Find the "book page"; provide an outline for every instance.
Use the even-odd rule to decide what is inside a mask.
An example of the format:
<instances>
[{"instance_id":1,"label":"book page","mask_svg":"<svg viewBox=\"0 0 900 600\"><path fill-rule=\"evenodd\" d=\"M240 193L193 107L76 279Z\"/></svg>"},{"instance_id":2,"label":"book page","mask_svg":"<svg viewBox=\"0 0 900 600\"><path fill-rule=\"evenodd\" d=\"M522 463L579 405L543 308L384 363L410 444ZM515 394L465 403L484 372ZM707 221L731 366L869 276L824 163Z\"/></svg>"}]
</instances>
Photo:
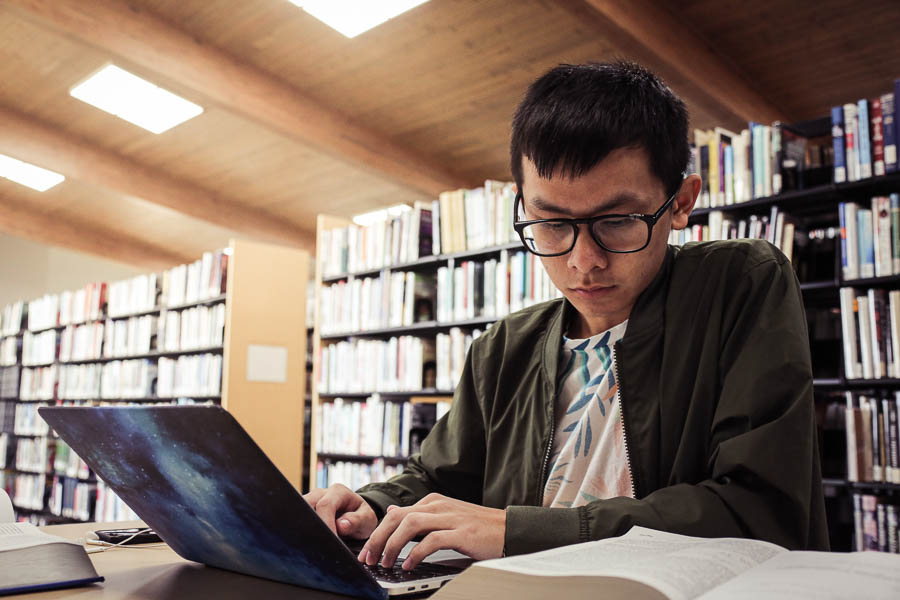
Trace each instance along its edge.
<instances>
[{"instance_id":1,"label":"book page","mask_svg":"<svg viewBox=\"0 0 900 600\"><path fill-rule=\"evenodd\" d=\"M27 523L0 523L0 552L24 548L51 543L67 543L78 545L71 542L60 537L47 534L42 532L34 525Z\"/></svg>"},{"instance_id":2,"label":"book page","mask_svg":"<svg viewBox=\"0 0 900 600\"><path fill-rule=\"evenodd\" d=\"M480 566L533 575L556 576L608 576L628 578L655 588L673 600L694 598L776 555L788 551L776 545L760 541L730 538L706 539L667 533L634 526L628 533L620 537L569 546L522 556L478 562Z\"/></svg>"},{"instance_id":3,"label":"book page","mask_svg":"<svg viewBox=\"0 0 900 600\"><path fill-rule=\"evenodd\" d=\"M750 570L703 596L703 600L732 600L765 598L779 600L823 600L851 598L865 598L869 600L894 600L900 597L900 557L891 554L874 552L833 553L821 552L788 552L780 555L761 565Z\"/></svg>"}]
</instances>

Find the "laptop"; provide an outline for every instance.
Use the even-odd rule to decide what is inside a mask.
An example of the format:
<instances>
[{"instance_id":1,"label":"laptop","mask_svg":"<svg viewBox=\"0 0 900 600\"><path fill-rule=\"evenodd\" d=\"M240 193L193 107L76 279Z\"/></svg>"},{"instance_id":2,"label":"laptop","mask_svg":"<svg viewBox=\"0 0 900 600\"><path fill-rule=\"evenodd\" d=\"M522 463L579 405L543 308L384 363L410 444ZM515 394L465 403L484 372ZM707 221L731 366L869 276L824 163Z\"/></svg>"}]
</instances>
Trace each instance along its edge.
<instances>
[{"instance_id":1,"label":"laptop","mask_svg":"<svg viewBox=\"0 0 900 600\"><path fill-rule=\"evenodd\" d=\"M215 405L169 406L41 407L38 413L117 495L182 558L219 568L301 586L362 598L379 599L422 592L440 587L463 569L457 566L425 562L409 573L398 568L367 567L324 523L227 410Z\"/></svg>"}]
</instances>

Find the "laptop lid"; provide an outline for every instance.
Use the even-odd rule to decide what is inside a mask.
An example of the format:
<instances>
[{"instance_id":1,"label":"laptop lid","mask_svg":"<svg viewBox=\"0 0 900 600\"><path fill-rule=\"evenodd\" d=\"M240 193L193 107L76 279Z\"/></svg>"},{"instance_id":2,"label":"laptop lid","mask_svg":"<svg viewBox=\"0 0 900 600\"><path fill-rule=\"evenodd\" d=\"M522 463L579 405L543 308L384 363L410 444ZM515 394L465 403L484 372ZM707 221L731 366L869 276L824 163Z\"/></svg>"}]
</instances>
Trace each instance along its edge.
<instances>
[{"instance_id":1,"label":"laptop lid","mask_svg":"<svg viewBox=\"0 0 900 600\"><path fill-rule=\"evenodd\" d=\"M306 587L365 598L383 599L387 594L327 526L229 413L213 405L171 406L41 407L39 413L106 484L183 558L216 567Z\"/></svg>"}]
</instances>

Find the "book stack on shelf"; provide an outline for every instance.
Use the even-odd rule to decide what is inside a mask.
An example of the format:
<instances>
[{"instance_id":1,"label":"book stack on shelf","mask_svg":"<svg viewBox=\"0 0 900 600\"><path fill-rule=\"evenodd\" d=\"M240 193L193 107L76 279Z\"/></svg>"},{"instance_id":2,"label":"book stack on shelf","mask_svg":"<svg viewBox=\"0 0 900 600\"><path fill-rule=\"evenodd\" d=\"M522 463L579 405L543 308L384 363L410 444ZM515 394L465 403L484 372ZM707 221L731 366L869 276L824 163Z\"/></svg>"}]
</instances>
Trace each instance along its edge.
<instances>
[{"instance_id":1,"label":"book stack on shelf","mask_svg":"<svg viewBox=\"0 0 900 600\"><path fill-rule=\"evenodd\" d=\"M0 347L4 364L0 389L12 393L3 414L14 414L11 429L4 423L6 449L2 484L9 492L19 516L41 523L51 520L112 520L135 518L133 514L44 423L36 409L48 404L85 405L219 402L241 421L257 398L247 388L246 377L231 376L232 387L226 388L225 378L230 352L246 374L247 331L266 327L249 319L226 325L232 307L258 314L259 289L292 294L299 280L306 284L305 269L294 270L295 263L309 260L305 252L234 240L229 249L206 253L196 262L114 283L93 283L75 291L46 295L30 302L10 304L2 312ZM301 454L302 419L282 425L285 414L259 417L247 428L265 450L277 445L283 452ZM289 327L305 315L304 298L289 297L282 303L268 303L268 315ZM299 406L302 401L302 381L293 382L297 374L291 374L291 384L268 392L273 404L283 402ZM300 352L293 333L285 331L281 337L262 334L254 341ZM264 287L250 271L263 271L262 266L285 268L276 281ZM229 258L240 251L244 262L242 276L232 276ZM295 472L285 474L299 485L299 457ZM285 471L289 470L281 456L272 458ZM269 427L267 440L259 427ZM17 382L14 390L7 380Z\"/></svg>"},{"instance_id":2,"label":"book stack on shelf","mask_svg":"<svg viewBox=\"0 0 900 600\"><path fill-rule=\"evenodd\" d=\"M723 239L739 237L764 237L789 256L799 279L807 315L814 376L814 393L820 424L820 447L826 486L826 507L833 550L890 548L892 515L900 490L896 457L891 454L892 432L896 439L896 425L891 421L900 387L900 204L900 178L896 158L897 126L893 92L874 99L849 103L819 118L794 124L778 123L769 128L753 123L738 136L721 129L696 134L695 165L706 181L698 204L689 220L689 233L672 236L670 243L678 244L695 239ZM884 534L872 537L883 524Z\"/></svg>"},{"instance_id":3,"label":"book stack on shelf","mask_svg":"<svg viewBox=\"0 0 900 600\"><path fill-rule=\"evenodd\" d=\"M428 397L437 402L449 401L460 375L468 347L490 324L511 312L560 296L537 258L524 250L512 226L515 191L511 183L487 181L483 187L442 193L437 200L386 212L378 219L361 225L325 215L319 217L316 285L318 309L314 333L313 446L310 453L311 486L323 486L340 481L348 485L389 476L415 449L402 443L413 424L419 422L420 404L403 405L413 397ZM359 430L361 413L379 422L369 426L384 439L401 439L399 455L384 452L372 455L337 442L342 432ZM379 402L377 417L362 406ZM375 466L377 459L390 464ZM370 399L377 391L380 401Z\"/></svg>"}]
</instances>

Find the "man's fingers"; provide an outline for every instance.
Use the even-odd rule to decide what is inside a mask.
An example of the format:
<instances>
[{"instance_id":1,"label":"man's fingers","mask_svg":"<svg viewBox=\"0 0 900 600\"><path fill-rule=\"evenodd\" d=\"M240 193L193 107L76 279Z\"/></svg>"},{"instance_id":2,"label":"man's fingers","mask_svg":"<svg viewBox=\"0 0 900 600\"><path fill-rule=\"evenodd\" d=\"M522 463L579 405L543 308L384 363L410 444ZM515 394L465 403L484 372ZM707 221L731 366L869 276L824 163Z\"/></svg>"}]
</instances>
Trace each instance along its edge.
<instances>
[{"instance_id":1,"label":"man's fingers","mask_svg":"<svg viewBox=\"0 0 900 600\"><path fill-rule=\"evenodd\" d=\"M383 552L382 565L386 567L393 567L400 553L409 541L418 535L429 532L450 528L452 519L447 515L416 512L410 512L403 518L398 526L390 536L385 544Z\"/></svg>"},{"instance_id":2,"label":"man's fingers","mask_svg":"<svg viewBox=\"0 0 900 600\"><path fill-rule=\"evenodd\" d=\"M409 570L415 568L419 563L433 553L443 549L451 549L458 550L459 544L454 543L454 539L459 537L457 531L442 530L440 531L434 531L425 536L423 540L416 545L406 558L402 565L402 569Z\"/></svg>"},{"instance_id":3,"label":"man's fingers","mask_svg":"<svg viewBox=\"0 0 900 600\"><path fill-rule=\"evenodd\" d=\"M307 494L303 495L304 500L314 509L317 503L324 495L328 491L325 489L318 488L311 491Z\"/></svg>"},{"instance_id":4,"label":"man's fingers","mask_svg":"<svg viewBox=\"0 0 900 600\"><path fill-rule=\"evenodd\" d=\"M371 535L377 525L377 518L374 512L367 502L363 502L357 510L346 512L337 517L337 530L340 535L353 537L359 539L366 539Z\"/></svg>"}]
</instances>

